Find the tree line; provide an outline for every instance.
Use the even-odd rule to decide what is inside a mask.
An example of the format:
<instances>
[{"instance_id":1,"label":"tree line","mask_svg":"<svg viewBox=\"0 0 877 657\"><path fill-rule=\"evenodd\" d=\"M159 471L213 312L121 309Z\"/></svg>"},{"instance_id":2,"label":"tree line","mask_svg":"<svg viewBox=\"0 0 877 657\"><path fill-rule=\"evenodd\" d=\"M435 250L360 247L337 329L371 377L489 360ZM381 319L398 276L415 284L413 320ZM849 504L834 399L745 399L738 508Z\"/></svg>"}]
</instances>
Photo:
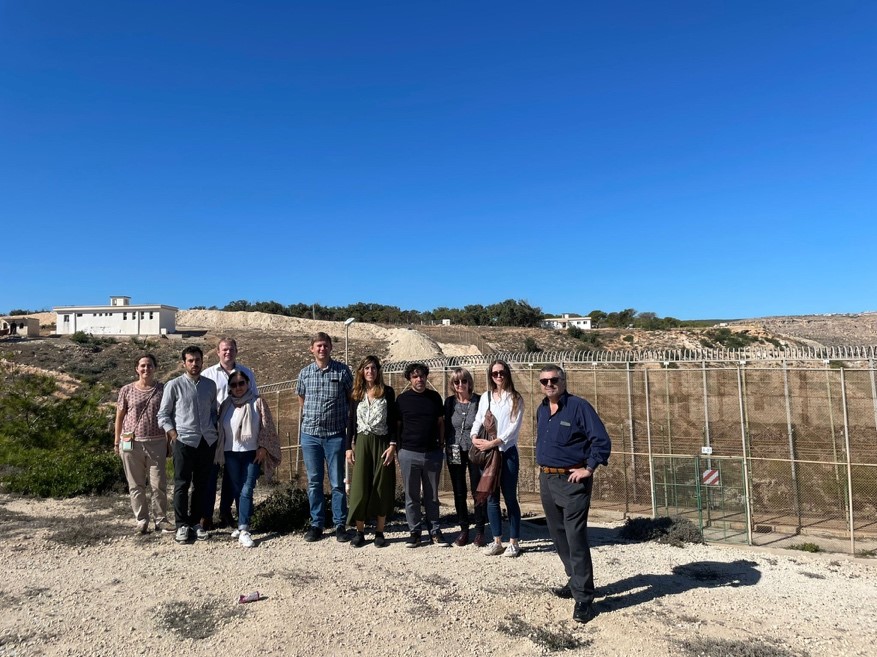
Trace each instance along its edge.
<instances>
[{"instance_id":1,"label":"tree line","mask_svg":"<svg viewBox=\"0 0 877 657\"><path fill-rule=\"evenodd\" d=\"M404 310L397 306L359 302L344 306L326 306L319 304L296 303L288 305L275 301L261 301L235 300L220 308L211 305L210 310L261 312L292 317L330 321L343 321L351 317L363 322L394 325L407 324L437 323L447 318L455 325L481 326L540 327L543 319L548 316L540 307L531 305L523 300L508 299L501 302L488 305L475 304L467 305L462 308L439 307L428 311ZM659 317L653 312L638 312L634 309L630 308L619 311L607 312L593 309L589 314L594 328L640 328L648 330L658 330L679 327L684 322L672 317ZM191 309L208 309L203 306L195 306Z\"/></svg>"}]
</instances>

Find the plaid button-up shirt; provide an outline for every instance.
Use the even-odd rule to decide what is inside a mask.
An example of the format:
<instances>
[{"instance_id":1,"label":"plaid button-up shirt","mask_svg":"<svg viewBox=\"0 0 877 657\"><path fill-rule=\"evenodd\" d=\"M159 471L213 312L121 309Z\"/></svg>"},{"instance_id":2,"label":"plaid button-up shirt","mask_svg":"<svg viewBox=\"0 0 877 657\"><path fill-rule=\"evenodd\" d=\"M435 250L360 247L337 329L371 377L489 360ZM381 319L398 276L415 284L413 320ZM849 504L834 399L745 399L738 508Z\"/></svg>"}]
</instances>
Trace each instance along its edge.
<instances>
[{"instance_id":1,"label":"plaid button-up shirt","mask_svg":"<svg viewBox=\"0 0 877 657\"><path fill-rule=\"evenodd\" d=\"M318 437L326 437L345 433L348 421L349 399L352 390L353 380L350 370L347 366L331 359L325 369L320 369L316 363L312 363L301 370L297 382L296 391L298 395L304 397L301 432Z\"/></svg>"}]
</instances>

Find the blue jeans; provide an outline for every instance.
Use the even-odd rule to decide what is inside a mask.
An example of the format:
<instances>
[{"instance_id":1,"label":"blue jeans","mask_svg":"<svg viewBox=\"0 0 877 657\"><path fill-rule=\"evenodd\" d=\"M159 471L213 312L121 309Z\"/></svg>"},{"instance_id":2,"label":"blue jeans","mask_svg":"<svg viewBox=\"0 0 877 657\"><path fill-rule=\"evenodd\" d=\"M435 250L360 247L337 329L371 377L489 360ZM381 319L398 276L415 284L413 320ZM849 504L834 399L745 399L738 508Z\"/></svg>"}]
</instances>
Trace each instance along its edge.
<instances>
[{"instance_id":1,"label":"blue jeans","mask_svg":"<svg viewBox=\"0 0 877 657\"><path fill-rule=\"evenodd\" d=\"M520 539L521 512L517 497L517 487L519 471L519 455L516 445L501 454L502 458L502 466L500 478L500 490L505 501L509 517L510 531L510 538L516 540ZM499 493L490 495L487 504L487 511L492 534L496 538L502 537L502 518L499 500Z\"/></svg>"},{"instance_id":2,"label":"blue jeans","mask_svg":"<svg viewBox=\"0 0 877 657\"><path fill-rule=\"evenodd\" d=\"M333 523L335 527L344 527L347 514L347 498L343 487L345 455L343 434L326 437L319 437L304 433L299 438L308 478L308 494L311 517L311 525L322 530L325 526L325 499L323 490L324 462L328 469L328 475L332 493L332 503Z\"/></svg>"},{"instance_id":3,"label":"blue jeans","mask_svg":"<svg viewBox=\"0 0 877 657\"><path fill-rule=\"evenodd\" d=\"M260 465L254 462L256 450L243 452L225 451L225 472L230 481L231 493L238 506L238 529L249 529L253 505L253 493L256 481L260 473Z\"/></svg>"}]
</instances>

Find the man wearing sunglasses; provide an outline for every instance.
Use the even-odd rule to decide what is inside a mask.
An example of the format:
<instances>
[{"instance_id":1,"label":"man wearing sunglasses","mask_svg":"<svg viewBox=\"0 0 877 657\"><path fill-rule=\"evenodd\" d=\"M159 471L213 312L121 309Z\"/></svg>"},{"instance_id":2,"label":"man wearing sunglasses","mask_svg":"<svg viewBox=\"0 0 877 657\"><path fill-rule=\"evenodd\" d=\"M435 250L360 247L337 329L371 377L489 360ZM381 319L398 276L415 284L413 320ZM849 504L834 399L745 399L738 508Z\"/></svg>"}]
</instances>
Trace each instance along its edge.
<instances>
[{"instance_id":1,"label":"man wearing sunglasses","mask_svg":"<svg viewBox=\"0 0 877 657\"><path fill-rule=\"evenodd\" d=\"M575 599L573 620L586 624L596 615L593 606L595 592L591 558L587 532L587 521L592 490L594 472L599 465L607 465L611 450L611 441L601 420L589 402L566 391L565 372L557 365L548 365L542 368L539 381L545 397L537 409L537 431L536 458L540 468L541 499L549 531L564 566L569 581L564 585L551 590L555 596Z\"/></svg>"},{"instance_id":2,"label":"man wearing sunglasses","mask_svg":"<svg viewBox=\"0 0 877 657\"><path fill-rule=\"evenodd\" d=\"M246 375L250 382L249 387L254 395L258 395L255 376L250 369L235 362L238 351L236 340L232 337L224 336L219 341L216 351L219 361L216 365L206 368L200 375L215 382L217 387L217 409L230 393L228 384L230 373L235 370L242 372ZM207 487L202 515L202 525L209 529L212 527L213 512L215 503L217 483L220 465L213 464ZM230 527L236 527L231 512L233 498L229 479L223 469L222 486L220 500L219 516L221 524Z\"/></svg>"}]
</instances>

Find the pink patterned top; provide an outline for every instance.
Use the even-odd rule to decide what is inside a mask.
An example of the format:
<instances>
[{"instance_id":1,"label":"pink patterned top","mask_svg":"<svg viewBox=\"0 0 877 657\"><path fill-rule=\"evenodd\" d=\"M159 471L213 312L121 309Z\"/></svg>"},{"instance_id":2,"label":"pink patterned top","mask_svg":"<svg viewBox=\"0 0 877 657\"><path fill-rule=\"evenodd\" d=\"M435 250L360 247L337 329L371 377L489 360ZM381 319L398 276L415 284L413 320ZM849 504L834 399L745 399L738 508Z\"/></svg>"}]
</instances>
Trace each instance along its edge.
<instances>
[{"instance_id":1,"label":"pink patterned top","mask_svg":"<svg viewBox=\"0 0 877 657\"><path fill-rule=\"evenodd\" d=\"M161 402L164 385L157 382L153 388L142 390L133 383L124 386L119 390L117 408L125 413L122 426L123 432L135 431L135 440L153 440L165 437L165 433L158 424L157 415Z\"/></svg>"}]
</instances>

